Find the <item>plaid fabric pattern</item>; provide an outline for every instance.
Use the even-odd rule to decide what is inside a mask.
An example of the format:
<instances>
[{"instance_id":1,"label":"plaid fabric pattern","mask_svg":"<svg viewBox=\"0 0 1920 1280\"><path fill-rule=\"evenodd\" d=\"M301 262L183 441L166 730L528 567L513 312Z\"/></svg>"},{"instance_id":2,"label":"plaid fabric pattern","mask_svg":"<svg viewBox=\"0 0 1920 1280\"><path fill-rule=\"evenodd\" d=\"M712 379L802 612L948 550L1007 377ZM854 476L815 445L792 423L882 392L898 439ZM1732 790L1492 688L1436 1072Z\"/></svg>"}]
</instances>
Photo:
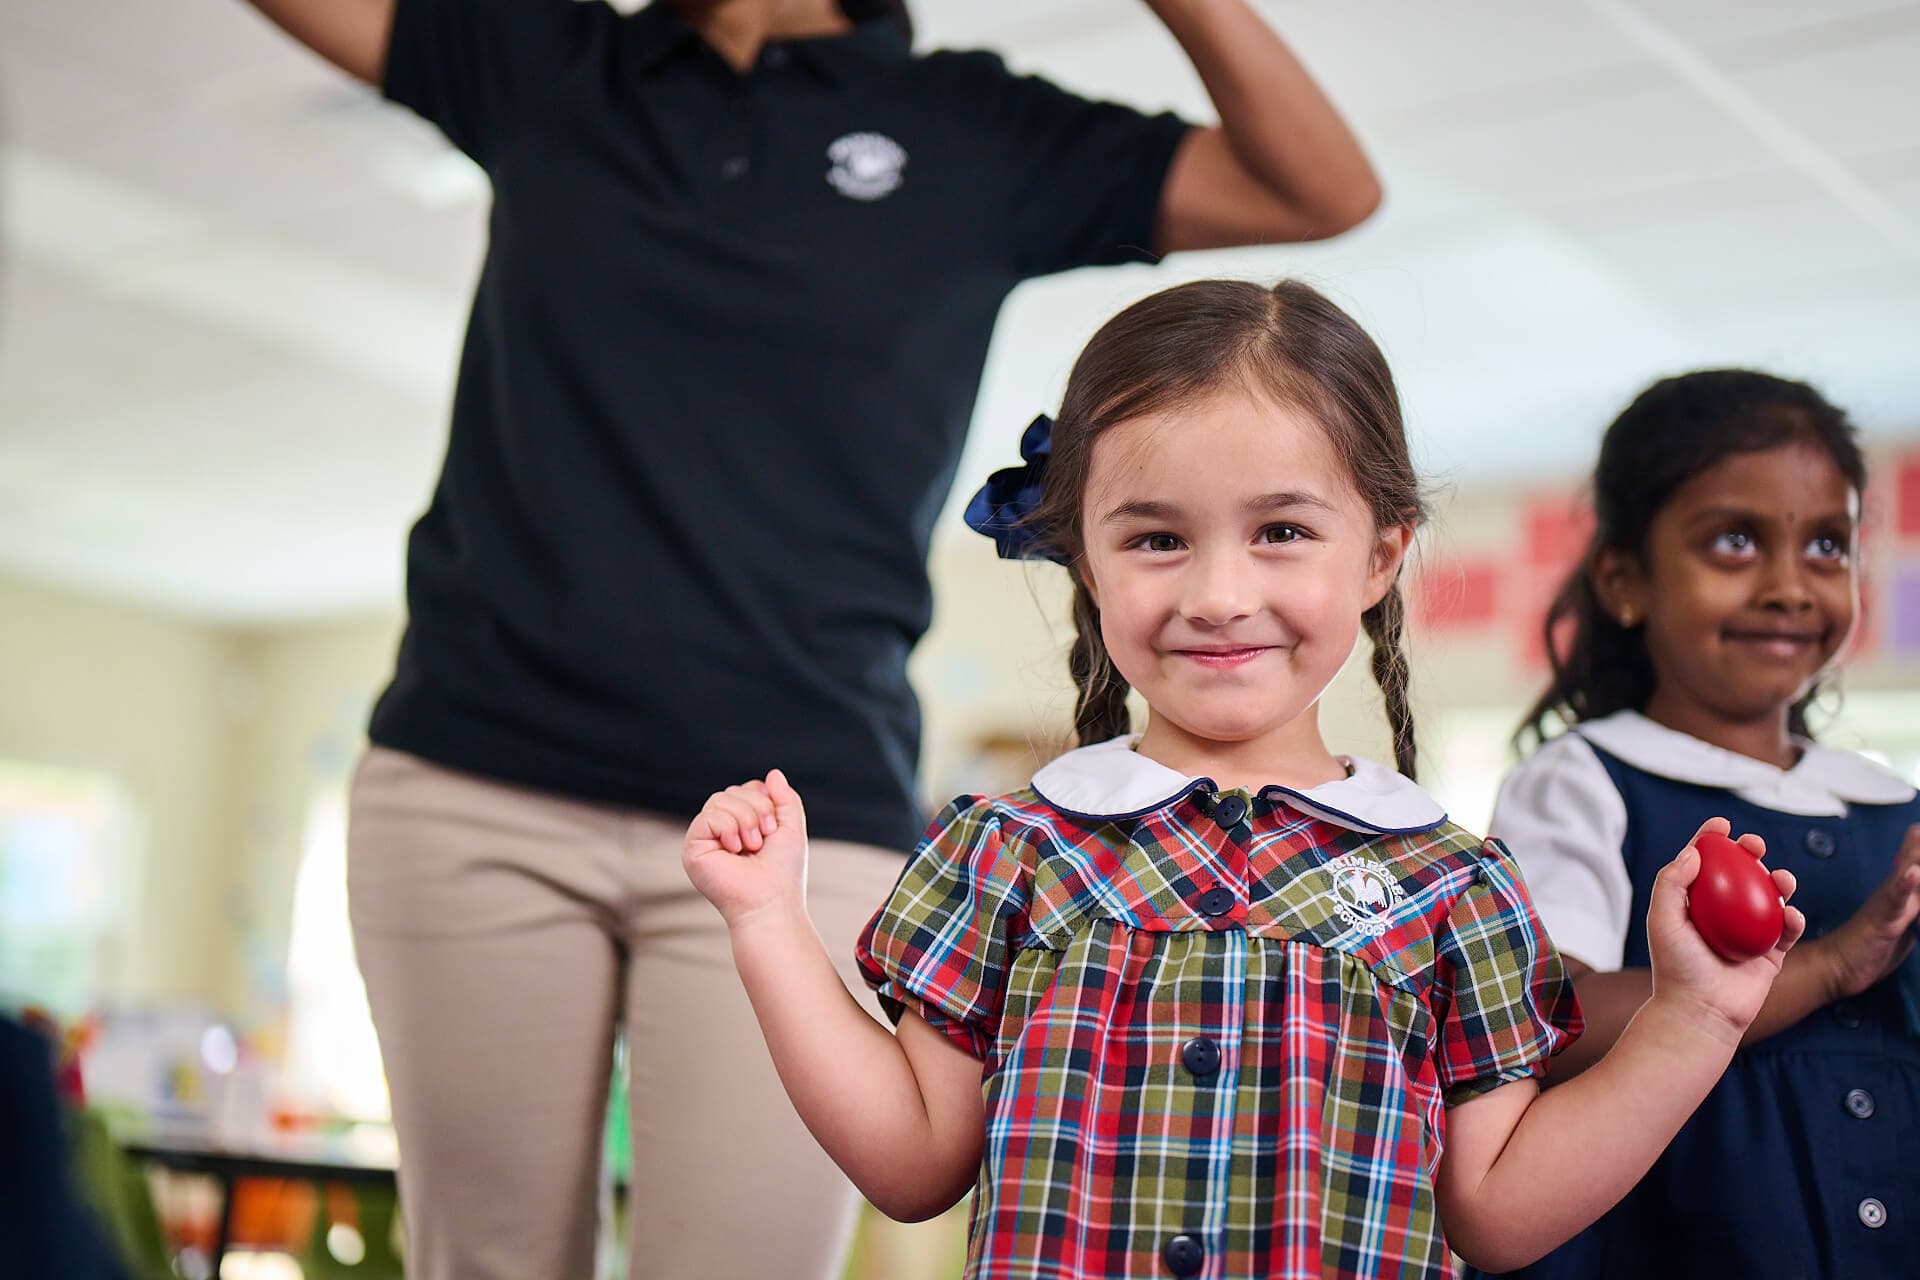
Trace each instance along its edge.
<instances>
[{"instance_id":1,"label":"plaid fabric pattern","mask_svg":"<svg viewBox=\"0 0 1920 1280\"><path fill-rule=\"evenodd\" d=\"M1212 818L1216 796L1196 789L1144 815L1114 821L1064 814L1031 789L993 800L959 799L939 815L859 944L860 967L894 1016L908 1007L982 1059L988 1131L971 1227L967 1280L1078 1280L1083 1277L1446 1277L1449 1260L1432 1193L1447 1105L1533 1075L1581 1029L1573 991L1504 848L1445 823L1414 835L1365 835L1242 790L1250 814L1228 831Z\"/></svg>"}]
</instances>

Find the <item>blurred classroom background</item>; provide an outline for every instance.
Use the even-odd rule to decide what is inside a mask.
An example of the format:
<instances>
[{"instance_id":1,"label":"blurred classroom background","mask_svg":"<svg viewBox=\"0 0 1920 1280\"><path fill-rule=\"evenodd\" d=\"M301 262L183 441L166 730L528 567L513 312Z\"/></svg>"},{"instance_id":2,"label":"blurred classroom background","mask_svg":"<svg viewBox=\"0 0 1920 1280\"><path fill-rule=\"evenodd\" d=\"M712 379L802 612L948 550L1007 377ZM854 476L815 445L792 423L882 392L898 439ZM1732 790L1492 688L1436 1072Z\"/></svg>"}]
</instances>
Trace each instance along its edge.
<instances>
[{"instance_id":1,"label":"blurred classroom background","mask_svg":"<svg viewBox=\"0 0 1920 1280\"><path fill-rule=\"evenodd\" d=\"M450 384L488 209L484 179L422 126L295 50L234 0L11 0L0 12L0 1007L36 1006L52 1019L108 1140L87 1169L121 1236L181 1275L207 1275L224 1234L227 1277L399 1273L377 1171L392 1168L385 1090L344 916L344 789L399 636L403 535L424 504L444 440ZM1329 291L1377 335L1396 369L1438 513L1418 553L1412 642L1424 780L1468 827L1485 824L1517 719L1544 677L1539 619L1585 536L1580 483L1607 419L1652 377L1737 363L1810 380L1857 417L1874 460L1866 541L1868 611L1822 731L1920 778L1920 96L1920 4L1909 0L1692 0L1260 5L1347 111L1387 181L1387 207L1363 229L1328 245L1201 255L1023 286L1002 314L967 454L933 551L938 613L913 667L926 714L925 799L1016 785L1065 740L1071 704L1060 570L1002 563L958 522L957 507L1057 397L1073 355L1101 318L1181 277L1301 275ZM1200 86L1144 6L1101 0L918 0L921 44L992 47L1074 89L1206 118ZM912 1232L863 1236L853 1275L898 1280L954 1274L952 1219ZM1362 653L1341 677L1322 716L1337 750L1390 754ZM261 1154L251 1173L178 1156L195 1145ZM616 1201L622 1140L611 1142L606 1201Z\"/></svg>"}]
</instances>

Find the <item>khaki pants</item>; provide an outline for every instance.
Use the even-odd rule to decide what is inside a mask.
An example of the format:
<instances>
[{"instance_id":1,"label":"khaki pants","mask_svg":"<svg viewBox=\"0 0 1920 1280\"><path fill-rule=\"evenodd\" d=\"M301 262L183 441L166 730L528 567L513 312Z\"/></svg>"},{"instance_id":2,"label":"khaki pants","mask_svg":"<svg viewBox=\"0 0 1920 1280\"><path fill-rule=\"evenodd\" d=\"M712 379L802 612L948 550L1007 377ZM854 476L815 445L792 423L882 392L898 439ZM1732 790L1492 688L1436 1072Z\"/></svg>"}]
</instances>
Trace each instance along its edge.
<instances>
[{"instance_id":1,"label":"khaki pants","mask_svg":"<svg viewBox=\"0 0 1920 1280\"><path fill-rule=\"evenodd\" d=\"M773 1069L732 962L721 918L690 886L679 863L686 819L581 802L457 773L403 753L374 747L357 767L350 798L349 887L355 943L381 1045L401 1150L409 1275L419 1280L587 1280L593 1265L600 1152L616 1023L625 1025L631 1058L631 1276L651 1280L822 1280L837 1274L858 1197L794 1115ZM808 896L814 921L849 986L876 1008L852 966L855 937L892 888L902 854L859 845L813 840Z\"/></svg>"}]
</instances>

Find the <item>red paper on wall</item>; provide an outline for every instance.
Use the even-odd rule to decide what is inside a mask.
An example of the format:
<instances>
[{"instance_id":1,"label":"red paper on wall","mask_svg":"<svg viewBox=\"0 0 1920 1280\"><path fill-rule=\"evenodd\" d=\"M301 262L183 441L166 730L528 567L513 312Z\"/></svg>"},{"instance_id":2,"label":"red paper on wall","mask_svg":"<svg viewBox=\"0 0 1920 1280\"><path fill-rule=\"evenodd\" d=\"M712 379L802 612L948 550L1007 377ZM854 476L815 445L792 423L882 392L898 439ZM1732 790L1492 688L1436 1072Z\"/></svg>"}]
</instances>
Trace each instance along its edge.
<instances>
[{"instance_id":1,"label":"red paper on wall","mask_svg":"<svg viewBox=\"0 0 1920 1280\"><path fill-rule=\"evenodd\" d=\"M1595 525L1591 507L1578 495L1556 494L1539 496L1527 500L1522 512L1522 534L1525 550L1525 563L1537 570L1564 575L1580 562Z\"/></svg>"},{"instance_id":2,"label":"red paper on wall","mask_svg":"<svg viewBox=\"0 0 1920 1280\"><path fill-rule=\"evenodd\" d=\"M1895 528L1901 540L1920 539L1920 455L1907 455L1897 461L1895 479Z\"/></svg>"},{"instance_id":3,"label":"red paper on wall","mask_svg":"<svg viewBox=\"0 0 1920 1280\"><path fill-rule=\"evenodd\" d=\"M1414 584L1412 613L1419 626L1436 630L1465 629L1492 625L1498 614L1500 567L1493 558L1482 558L1441 560L1432 563L1421 572Z\"/></svg>"}]
</instances>

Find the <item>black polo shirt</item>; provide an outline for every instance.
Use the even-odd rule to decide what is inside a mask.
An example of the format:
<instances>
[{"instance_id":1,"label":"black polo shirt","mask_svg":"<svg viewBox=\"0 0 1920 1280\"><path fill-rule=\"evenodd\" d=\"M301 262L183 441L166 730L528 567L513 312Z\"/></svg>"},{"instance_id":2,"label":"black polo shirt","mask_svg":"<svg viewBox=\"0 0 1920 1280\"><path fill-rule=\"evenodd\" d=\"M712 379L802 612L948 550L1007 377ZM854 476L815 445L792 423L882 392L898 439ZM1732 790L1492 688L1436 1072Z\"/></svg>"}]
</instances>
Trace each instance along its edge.
<instances>
[{"instance_id":1,"label":"black polo shirt","mask_svg":"<svg viewBox=\"0 0 1920 1280\"><path fill-rule=\"evenodd\" d=\"M435 123L492 176L491 236L462 356L443 475L408 544L409 628L370 730L376 742L495 779L689 816L714 789L783 766L804 794L814 835L908 848L921 831L914 789L920 723L905 660L931 617L925 562L932 526L952 480L999 304L1022 277L1147 256L1164 175L1185 124L1079 98L981 53L912 54L902 22L869 20L843 36L772 44L739 76L662 2L626 18L597 0L398 0L384 91Z\"/></svg>"}]
</instances>

